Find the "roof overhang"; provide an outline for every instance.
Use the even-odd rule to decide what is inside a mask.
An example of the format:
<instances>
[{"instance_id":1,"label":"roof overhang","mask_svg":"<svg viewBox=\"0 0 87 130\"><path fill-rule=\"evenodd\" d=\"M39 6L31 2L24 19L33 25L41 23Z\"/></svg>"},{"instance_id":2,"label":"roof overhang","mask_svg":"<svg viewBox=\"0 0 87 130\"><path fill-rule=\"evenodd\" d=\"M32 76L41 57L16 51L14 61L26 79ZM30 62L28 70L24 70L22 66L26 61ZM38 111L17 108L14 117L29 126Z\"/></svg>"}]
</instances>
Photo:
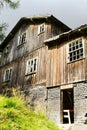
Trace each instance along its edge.
<instances>
[{"instance_id":1,"label":"roof overhang","mask_svg":"<svg viewBox=\"0 0 87 130\"><path fill-rule=\"evenodd\" d=\"M84 25L80 26L80 27L73 30L71 30L69 31L56 36L48 39L44 41L44 45L45 44L49 46L51 45L51 46L56 43L59 43L70 40L71 38L75 38L80 36L84 36L87 35L87 25ZM58 41L60 42L57 42Z\"/></svg>"}]
</instances>

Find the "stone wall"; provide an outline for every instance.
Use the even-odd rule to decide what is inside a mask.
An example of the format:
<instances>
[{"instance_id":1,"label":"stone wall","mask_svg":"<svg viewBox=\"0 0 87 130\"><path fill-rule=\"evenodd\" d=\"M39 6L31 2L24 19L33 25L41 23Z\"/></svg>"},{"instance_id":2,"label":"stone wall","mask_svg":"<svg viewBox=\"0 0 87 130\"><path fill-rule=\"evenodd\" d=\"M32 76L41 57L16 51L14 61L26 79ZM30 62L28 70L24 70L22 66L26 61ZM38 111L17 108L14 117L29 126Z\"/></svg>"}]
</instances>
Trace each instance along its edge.
<instances>
[{"instance_id":1,"label":"stone wall","mask_svg":"<svg viewBox=\"0 0 87 130\"><path fill-rule=\"evenodd\" d=\"M85 83L78 83L75 85L74 86L74 123L84 123L87 118L87 83L83 82Z\"/></svg>"},{"instance_id":2,"label":"stone wall","mask_svg":"<svg viewBox=\"0 0 87 130\"><path fill-rule=\"evenodd\" d=\"M27 103L28 107L29 107L35 111L38 111L44 114L46 114L46 87L45 86L37 85L39 86L34 86L28 87L30 86L26 87L23 87L27 89L23 90L23 93L25 93L24 96L25 94L25 99Z\"/></svg>"},{"instance_id":3,"label":"stone wall","mask_svg":"<svg viewBox=\"0 0 87 130\"><path fill-rule=\"evenodd\" d=\"M48 116L50 120L54 121L56 124L60 123L60 88L58 87L51 87L53 88L48 88L47 91L47 109L46 107L47 111L47 116Z\"/></svg>"}]
</instances>

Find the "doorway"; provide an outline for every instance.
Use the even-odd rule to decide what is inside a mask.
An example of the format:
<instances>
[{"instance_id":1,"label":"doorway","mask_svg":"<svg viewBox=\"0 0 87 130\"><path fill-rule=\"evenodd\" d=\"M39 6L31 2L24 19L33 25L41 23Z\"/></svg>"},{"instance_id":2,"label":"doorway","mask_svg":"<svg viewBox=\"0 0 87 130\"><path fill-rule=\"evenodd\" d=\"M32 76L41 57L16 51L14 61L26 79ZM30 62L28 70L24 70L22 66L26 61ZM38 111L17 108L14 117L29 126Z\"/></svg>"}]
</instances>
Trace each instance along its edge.
<instances>
[{"instance_id":1,"label":"doorway","mask_svg":"<svg viewBox=\"0 0 87 130\"><path fill-rule=\"evenodd\" d=\"M63 124L74 123L74 99L73 92L73 88L69 88L71 89L66 89L62 90L62 96L63 96L62 98L63 102L62 100L63 105L62 103L63 113Z\"/></svg>"}]
</instances>

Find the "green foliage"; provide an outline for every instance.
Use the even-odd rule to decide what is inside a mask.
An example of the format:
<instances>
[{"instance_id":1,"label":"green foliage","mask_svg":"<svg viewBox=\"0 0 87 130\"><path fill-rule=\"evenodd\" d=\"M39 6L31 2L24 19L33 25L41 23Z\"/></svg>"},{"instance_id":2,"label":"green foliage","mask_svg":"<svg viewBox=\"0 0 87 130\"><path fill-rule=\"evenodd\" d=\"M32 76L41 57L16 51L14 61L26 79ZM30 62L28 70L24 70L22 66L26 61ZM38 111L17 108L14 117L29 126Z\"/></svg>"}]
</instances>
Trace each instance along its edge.
<instances>
[{"instance_id":1,"label":"green foliage","mask_svg":"<svg viewBox=\"0 0 87 130\"><path fill-rule=\"evenodd\" d=\"M0 42L4 40L5 36L5 32L7 28L7 24L5 23L1 24L0 25Z\"/></svg>"},{"instance_id":2,"label":"green foliage","mask_svg":"<svg viewBox=\"0 0 87 130\"><path fill-rule=\"evenodd\" d=\"M12 97L8 98L6 97L0 96L0 130L59 130L59 128L58 127L54 125L55 124L49 121L48 120L46 117L38 113L37 114L27 108L24 103L20 98L16 97Z\"/></svg>"},{"instance_id":3,"label":"green foliage","mask_svg":"<svg viewBox=\"0 0 87 130\"><path fill-rule=\"evenodd\" d=\"M16 0L16 3L14 0L14 2L11 0L0 0L0 8L2 8L6 5L13 9L18 8L19 4L19 2L20 1Z\"/></svg>"},{"instance_id":4,"label":"green foliage","mask_svg":"<svg viewBox=\"0 0 87 130\"><path fill-rule=\"evenodd\" d=\"M19 4L19 0L14 1L10 0L0 0L0 12L3 8L3 7L7 6L11 8L11 9L15 9L18 8ZM5 23L1 24L0 25L0 43L4 40L5 36L5 32L7 28L7 24Z\"/></svg>"}]
</instances>

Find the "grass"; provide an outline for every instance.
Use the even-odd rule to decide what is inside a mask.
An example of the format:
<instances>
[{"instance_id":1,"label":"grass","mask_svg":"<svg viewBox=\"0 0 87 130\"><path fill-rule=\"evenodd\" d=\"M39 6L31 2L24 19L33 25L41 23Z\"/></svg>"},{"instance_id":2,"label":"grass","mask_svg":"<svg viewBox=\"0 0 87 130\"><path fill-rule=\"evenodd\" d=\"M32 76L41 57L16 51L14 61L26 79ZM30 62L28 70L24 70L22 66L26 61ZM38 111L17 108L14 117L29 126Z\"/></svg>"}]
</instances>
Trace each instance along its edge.
<instances>
[{"instance_id":1,"label":"grass","mask_svg":"<svg viewBox=\"0 0 87 130\"><path fill-rule=\"evenodd\" d=\"M35 113L27 108L24 103L20 98L16 97L12 97L8 98L3 96L0 96L0 130L58 130L60 129L56 126L55 125L53 122L48 121L48 119L44 116L38 113L38 114Z\"/></svg>"}]
</instances>

